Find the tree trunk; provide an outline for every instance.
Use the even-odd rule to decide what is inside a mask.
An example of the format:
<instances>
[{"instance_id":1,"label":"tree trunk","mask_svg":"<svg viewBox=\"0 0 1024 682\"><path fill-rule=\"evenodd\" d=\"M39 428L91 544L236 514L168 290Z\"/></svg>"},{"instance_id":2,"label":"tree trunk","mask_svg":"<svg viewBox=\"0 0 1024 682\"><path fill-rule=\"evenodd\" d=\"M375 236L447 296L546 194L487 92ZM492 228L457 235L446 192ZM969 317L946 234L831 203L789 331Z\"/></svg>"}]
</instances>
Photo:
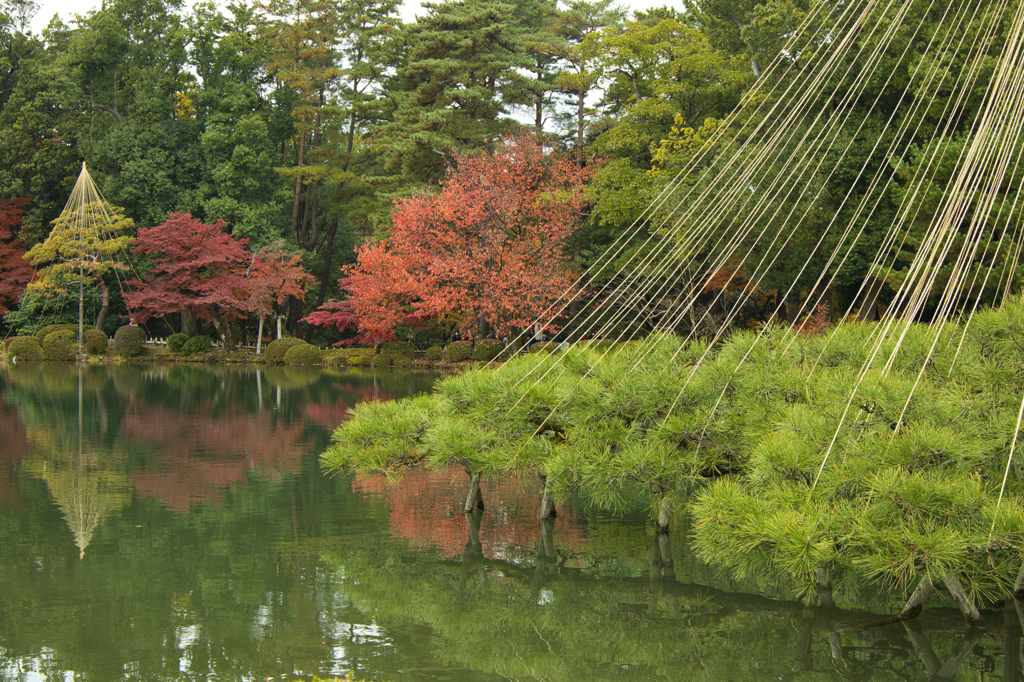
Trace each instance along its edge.
<instances>
[{"instance_id":1,"label":"tree trunk","mask_svg":"<svg viewBox=\"0 0 1024 682\"><path fill-rule=\"evenodd\" d=\"M264 324L264 319L261 315L259 319L258 330L256 345L256 355L260 355L262 347L262 339Z\"/></svg>"},{"instance_id":2,"label":"tree trunk","mask_svg":"<svg viewBox=\"0 0 1024 682\"><path fill-rule=\"evenodd\" d=\"M109 314L110 302L110 294L109 289L101 277L94 277L94 283L99 287L101 294L101 306L95 322L95 328L101 331L105 331L106 322Z\"/></svg>"},{"instance_id":3,"label":"tree trunk","mask_svg":"<svg viewBox=\"0 0 1024 682\"><path fill-rule=\"evenodd\" d=\"M467 469L467 473L470 477L470 481L464 508L465 513L470 513L477 509L483 510L485 508L480 487L480 474Z\"/></svg>"},{"instance_id":4,"label":"tree trunk","mask_svg":"<svg viewBox=\"0 0 1024 682\"><path fill-rule=\"evenodd\" d=\"M325 248L323 260L323 274L321 278L320 287L317 299L316 308L319 308L326 301L326 295L331 277L333 257L333 250L334 242L338 226L338 221L335 217L331 222L325 241Z\"/></svg>"},{"instance_id":5,"label":"tree trunk","mask_svg":"<svg viewBox=\"0 0 1024 682\"><path fill-rule=\"evenodd\" d=\"M216 330L222 339L223 347L225 351L231 351L235 350L234 343L231 334L230 324L222 316L214 314L213 317L213 323Z\"/></svg>"},{"instance_id":6,"label":"tree trunk","mask_svg":"<svg viewBox=\"0 0 1024 682\"><path fill-rule=\"evenodd\" d=\"M538 472L538 477L542 484L543 488L540 511L540 517L542 520L556 517L557 513L551 484L546 475L542 473Z\"/></svg>"},{"instance_id":7,"label":"tree trunk","mask_svg":"<svg viewBox=\"0 0 1024 682\"><path fill-rule=\"evenodd\" d=\"M1024 563L1023 563L1016 579L1012 594L1016 599L1024 598Z\"/></svg>"},{"instance_id":8,"label":"tree trunk","mask_svg":"<svg viewBox=\"0 0 1024 682\"><path fill-rule=\"evenodd\" d=\"M970 625L977 628L985 628L984 622L979 611L965 590L955 574L944 574L942 577L945 584L951 595Z\"/></svg>"},{"instance_id":9,"label":"tree trunk","mask_svg":"<svg viewBox=\"0 0 1024 682\"><path fill-rule=\"evenodd\" d=\"M181 333L185 334L190 338L196 335L197 331L195 319L191 312L192 311L184 310L181 313Z\"/></svg>"},{"instance_id":10,"label":"tree trunk","mask_svg":"<svg viewBox=\"0 0 1024 682\"><path fill-rule=\"evenodd\" d=\"M899 615L899 619L909 619L917 617L920 613L924 605L934 592L934 588L933 584L928 576L924 576Z\"/></svg>"},{"instance_id":11,"label":"tree trunk","mask_svg":"<svg viewBox=\"0 0 1024 682\"><path fill-rule=\"evenodd\" d=\"M657 481L652 481L650 484L651 491L655 498L655 505L657 513L657 532L666 535L669 531L672 513L672 501L669 493L670 491Z\"/></svg>"},{"instance_id":12,"label":"tree trunk","mask_svg":"<svg viewBox=\"0 0 1024 682\"><path fill-rule=\"evenodd\" d=\"M860 307L859 316L860 320L865 321L874 321L878 319L878 299L880 295L883 281L869 275L866 279L863 289L864 293L864 298Z\"/></svg>"}]
</instances>

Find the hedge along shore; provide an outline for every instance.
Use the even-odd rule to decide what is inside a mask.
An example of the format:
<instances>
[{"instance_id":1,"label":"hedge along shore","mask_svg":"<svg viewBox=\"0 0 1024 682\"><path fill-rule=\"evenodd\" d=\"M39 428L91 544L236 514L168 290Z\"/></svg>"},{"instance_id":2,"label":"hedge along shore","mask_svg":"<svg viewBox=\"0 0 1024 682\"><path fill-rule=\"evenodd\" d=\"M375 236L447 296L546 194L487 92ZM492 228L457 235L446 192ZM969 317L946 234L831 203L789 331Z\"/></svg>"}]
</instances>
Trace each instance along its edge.
<instances>
[{"instance_id":1,"label":"hedge along shore","mask_svg":"<svg viewBox=\"0 0 1024 682\"><path fill-rule=\"evenodd\" d=\"M464 467L471 478L465 508L468 512L483 503L480 480L518 470L536 471L554 498L579 490L601 506L616 510L635 494L646 496L661 532L667 532L676 513L691 514L694 550L701 559L741 577L771 579L811 597L825 583L853 592L863 583L879 583L908 598L901 617L913 617L936 590L947 590L972 625L982 624L977 606L987 600L1024 595L1024 543L1023 468L1014 464L1002 501L999 496L1024 392L1024 305L1017 298L1002 308L977 314L967 328L946 324L929 358L936 330L916 324L898 351L891 371L870 370L858 386L857 375L870 352L873 323L849 323L815 337L798 336L790 328L738 333L716 346L665 339L625 344L608 354L579 344L560 357L546 354L513 358L499 370L470 371L441 381L433 394L391 402L359 404L334 434L334 444L322 456L323 465L399 475L406 466Z\"/></svg>"},{"instance_id":2,"label":"hedge along shore","mask_svg":"<svg viewBox=\"0 0 1024 682\"><path fill-rule=\"evenodd\" d=\"M207 337L189 337L179 334L173 335L158 345L146 340L139 327L121 327L109 345L105 335L91 327L85 330L85 348L87 359L96 362L135 359L156 362L238 363L429 370L444 370L478 365L493 361L502 361L510 355L500 342L492 340L455 342L447 347L436 346L421 350L406 342L388 342L377 348L330 348L325 350L293 337L286 337L269 342L258 356L253 348L242 348L230 351L214 347ZM77 325L53 325L32 336L8 337L0 347L0 361L72 361L76 359ZM45 353L44 342L50 335L54 337L49 344L55 349ZM535 351L552 350L546 345L535 345Z\"/></svg>"}]
</instances>

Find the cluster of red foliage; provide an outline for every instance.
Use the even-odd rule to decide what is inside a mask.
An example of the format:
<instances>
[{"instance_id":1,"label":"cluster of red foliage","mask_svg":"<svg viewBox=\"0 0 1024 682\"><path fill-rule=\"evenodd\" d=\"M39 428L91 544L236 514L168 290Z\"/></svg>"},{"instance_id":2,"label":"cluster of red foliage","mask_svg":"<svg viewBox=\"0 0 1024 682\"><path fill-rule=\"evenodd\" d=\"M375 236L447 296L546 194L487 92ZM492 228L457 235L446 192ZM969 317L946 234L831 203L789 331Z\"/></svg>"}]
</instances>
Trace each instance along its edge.
<instances>
[{"instance_id":1,"label":"cluster of red foliage","mask_svg":"<svg viewBox=\"0 0 1024 682\"><path fill-rule=\"evenodd\" d=\"M254 413L242 411L234 415L217 414L214 419L208 407L188 413L138 403L129 407L120 434L130 442L144 444L152 453L149 466L133 471L134 486L139 496L158 499L171 510L182 513L197 505L218 504L231 485L244 483L252 472L274 477L287 472L297 472L308 445L303 442L303 424L285 427L275 421L271 412Z\"/></svg>"},{"instance_id":2,"label":"cluster of red foliage","mask_svg":"<svg viewBox=\"0 0 1024 682\"><path fill-rule=\"evenodd\" d=\"M33 276L34 268L23 258L26 250L24 245L17 235L17 229L20 225L24 211L22 207L31 202L27 197L12 200L0 199L0 316L10 311L8 306L16 302Z\"/></svg>"},{"instance_id":3,"label":"cluster of red foliage","mask_svg":"<svg viewBox=\"0 0 1024 682\"><path fill-rule=\"evenodd\" d=\"M438 194L424 194L397 200L390 237L357 248L357 262L339 283L349 296L345 302L330 302L305 319L307 323L344 328L358 327L360 341L371 343L392 339L395 326L453 314L462 319L462 331L467 333L482 319L500 334L525 327L573 286L572 268L565 246L578 226L585 207L584 186L597 167L580 168L570 158L546 152L535 136L524 133L506 138L494 153L457 155Z\"/></svg>"},{"instance_id":4,"label":"cluster of red foliage","mask_svg":"<svg viewBox=\"0 0 1024 682\"><path fill-rule=\"evenodd\" d=\"M133 247L134 252L148 257L152 267L144 283L135 278L126 283L136 289L124 295L127 306L134 311L138 322L172 313L189 312L197 319L213 322L218 318L231 320L253 312L262 317L272 314L274 306L283 303L289 296L304 299L306 286L315 280L301 268L301 256L278 252L251 252L245 239L237 239L224 229L224 221L206 224L185 213L173 213L163 224L150 228L141 228Z\"/></svg>"},{"instance_id":5,"label":"cluster of red foliage","mask_svg":"<svg viewBox=\"0 0 1024 682\"><path fill-rule=\"evenodd\" d=\"M456 469L437 471L415 468L406 473L399 484L391 485L383 475L357 476L352 483L355 492L385 495L391 512L389 521L392 537L408 540L413 546L435 548L442 557L451 558L464 554L469 540L469 533L462 505L467 484L466 474ZM504 479L496 482L484 484L484 499L488 506L481 525L480 540L485 555L491 558L502 558L511 550L534 550L540 539L540 525L537 517L540 492L539 485L526 485L518 481ZM558 530L558 539L578 551L583 547L579 524L570 520ZM570 519L569 511L559 510L560 518Z\"/></svg>"},{"instance_id":6,"label":"cluster of red foliage","mask_svg":"<svg viewBox=\"0 0 1024 682\"><path fill-rule=\"evenodd\" d=\"M828 330L831 325L831 319L829 306L823 303L817 305L814 311L806 315L802 321L798 321L794 326L798 333L805 336L816 336L822 334Z\"/></svg>"}]
</instances>

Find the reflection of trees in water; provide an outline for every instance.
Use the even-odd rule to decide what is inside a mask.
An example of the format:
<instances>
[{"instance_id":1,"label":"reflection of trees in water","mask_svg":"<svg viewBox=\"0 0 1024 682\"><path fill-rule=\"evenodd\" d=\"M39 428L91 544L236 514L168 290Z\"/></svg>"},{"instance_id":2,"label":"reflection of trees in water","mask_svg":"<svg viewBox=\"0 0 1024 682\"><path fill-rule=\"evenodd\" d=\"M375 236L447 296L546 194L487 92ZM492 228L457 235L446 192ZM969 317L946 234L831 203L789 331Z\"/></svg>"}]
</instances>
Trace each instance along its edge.
<instances>
[{"instance_id":1,"label":"reflection of trees in water","mask_svg":"<svg viewBox=\"0 0 1024 682\"><path fill-rule=\"evenodd\" d=\"M25 427L16 410L5 402L4 397L0 394L0 433L4 442L0 448L0 508L21 508L21 495L14 479L14 473L19 464L29 454L29 445Z\"/></svg>"},{"instance_id":2,"label":"reflection of trees in water","mask_svg":"<svg viewBox=\"0 0 1024 682\"><path fill-rule=\"evenodd\" d=\"M206 406L186 413L143 404L130 406L123 422L121 435L133 448L146 452L145 465L134 469L132 474L136 489L142 497L155 497L175 511L183 512L197 504L217 504L231 484L245 483L253 473L276 481L283 473L297 471L302 457L310 449L304 442L302 424L277 422L271 412L249 412L228 407L216 414Z\"/></svg>"},{"instance_id":3,"label":"reflection of trees in water","mask_svg":"<svg viewBox=\"0 0 1024 682\"><path fill-rule=\"evenodd\" d=\"M26 458L24 469L29 475L45 481L50 494L60 509L82 557L96 529L104 519L127 506L131 502L130 483L116 458L108 454L102 455L90 445L84 448L76 438L61 437L61 433L31 429L28 434L32 453Z\"/></svg>"},{"instance_id":4,"label":"reflection of trees in water","mask_svg":"<svg viewBox=\"0 0 1024 682\"><path fill-rule=\"evenodd\" d=\"M384 475L356 475L351 486L355 492L380 494L386 499L391 512L389 519L392 536L407 540L415 547L436 549L441 556L449 558L462 554L470 538L461 498L466 486L466 474L458 469L433 470L417 467L403 474L399 483L390 483ZM488 556L506 557L533 549L541 532L535 512L541 490L536 481L529 478L523 480L506 478L494 481L485 481L488 506L481 523L480 540L481 551ZM565 528L558 539L574 551L581 550L582 528L570 509L562 511L566 519Z\"/></svg>"},{"instance_id":5,"label":"reflection of trees in water","mask_svg":"<svg viewBox=\"0 0 1024 682\"><path fill-rule=\"evenodd\" d=\"M957 675L983 680L1019 680L1020 626L989 634L966 627L957 609L934 609L913 623L913 636L899 623L873 625L885 616L831 605L828 587L823 585L822 604L818 606L720 590L675 579L670 535L651 537L650 572L647 577L608 579L553 561L546 532L537 539L533 566L485 557L474 537L484 511L463 515L467 538L461 556L437 559L388 542L325 550L325 557L339 568L339 588L382 626L408 628L412 622L428 629L434 652L449 664L515 679L586 680L695 679L705 680L746 679L952 679ZM1006 659L996 670L1000 654Z\"/></svg>"}]
</instances>

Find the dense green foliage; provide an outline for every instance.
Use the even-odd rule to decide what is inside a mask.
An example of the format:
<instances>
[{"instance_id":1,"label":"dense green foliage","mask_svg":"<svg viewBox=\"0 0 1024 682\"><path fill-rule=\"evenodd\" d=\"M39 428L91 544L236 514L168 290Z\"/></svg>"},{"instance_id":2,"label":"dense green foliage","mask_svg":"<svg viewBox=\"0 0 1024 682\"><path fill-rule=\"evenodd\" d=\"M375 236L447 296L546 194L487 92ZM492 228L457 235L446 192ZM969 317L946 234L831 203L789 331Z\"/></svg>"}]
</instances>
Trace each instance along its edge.
<instances>
[{"instance_id":1,"label":"dense green foliage","mask_svg":"<svg viewBox=\"0 0 1024 682\"><path fill-rule=\"evenodd\" d=\"M301 343L295 345L288 349L283 358L284 364L289 365L312 365L319 364L322 358L322 351L316 347L305 343Z\"/></svg>"},{"instance_id":2,"label":"dense green foliage","mask_svg":"<svg viewBox=\"0 0 1024 682\"><path fill-rule=\"evenodd\" d=\"M143 347L145 340L145 333L142 327L134 325L128 325L118 328L114 336L113 348L116 355L120 357L134 357L142 353Z\"/></svg>"},{"instance_id":3,"label":"dense green foliage","mask_svg":"<svg viewBox=\"0 0 1024 682\"><path fill-rule=\"evenodd\" d=\"M473 371L443 381L433 395L396 402L361 404L335 434L336 444L324 454L324 464L394 472L407 465L462 466L480 473L537 469L560 487L585 491L591 499L614 510L634 493L646 494L661 519L671 504L690 497L697 554L742 576L776 577L802 590L812 589L820 570L847 586L868 579L903 588L926 575L938 582L947 574L963 574L972 595L1005 595L1019 570L1024 544L1021 471L1012 468L1005 496L999 494L1024 389L1018 368L1024 363L1024 301L1019 300L976 316L968 327L911 325L902 346L883 341L877 357L892 359L888 371L880 360L857 377L871 354L875 323L852 323L815 337L780 328L740 333L713 347L666 338L622 345L606 357L582 343L563 354L521 356L495 371Z\"/></svg>"},{"instance_id":4,"label":"dense green foliage","mask_svg":"<svg viewBox=\"0 0 1024 682\"><path fill-rule=\"evenodd\" d=\"M0 42L7 47L0 71L0 198L29 197L23 222L11 236L37 256L51 287L27 291L4 319L5 333L35 333L41 325L77 319L72 281L62 271L74 265L73 239L45 248L62 229L51 229L85 160L124 230L107 245L118 250L139 230L163 223L175 211L211 225L222 219L234 239L247 239L252 253L302 254L302 266L316 278L303 298L268 284L258 311L243 314L249 335L260 319L280 318L290 334L312 338L298 320L341 294L337 282L356 247L390 232L395 198L434 193L453 157L474 150L494 151L496 141L528 119L549 145L595 170L586 190L594 208L583 211L569 250L576 266L610 265L593 280L614 284L607 308L626 308L630 320L615 331L645 333L660 325L687 331L621 280L633 276L655 280L673 295L696 288L706 300L723 292L714 309L743 308L736 326L768 318L774 306L801 306L815 291L817 274L827 269L834 316L850 305L871 318L875 309L858 289L868 276L878 276L878 300L885 306L922 244L922 228L937 213L982 102L1014 6L952 18L950 14L976 2L939 8L918 3L871 9L868 3L696 0L684 9L665 7L627 15L609 2L502 2L483 0L430 4L414 20L402 21L396 0L327 3L270 1L222 8L157 0L146 5L114 0L67 23L57 22L37 36L15 21L0 22ZM707 239L692 246L673 276L629 262L664 221L684 214L708 216ZM132 316L118 295L120 255L90 263L86 316L111 331ZM1017 241L1000 236L1018 212L1006 207L981 224L994 240L971 257L974 273L1012 261ZM735 264L702 273L693 263L726 255L721 244L740 225L751 234ZM419 349L438 343L463 321L438 314L415 334ZM168 311L164 318L174 332L200 333L186 312ZM842 246L832 219L861 231L857 244ZM1013 197L1021 179L1015 170L997 192ZM871 271L871 260L892 258L892 272ZM757 279L754 301L741 301L744 282ZM991 300L1001 295L990 283L971 291ZM724 269L746 278L719 289ZM955 74L976 60L975 82ZM806 74L821 71L822 81L805 92ZM851 35L851 50L837 53L838 35ZM780 132L771 126L791 114L797 123ZM883 237L905 215L896 242ZM136 266L142 276L153 264L143 257ZM33 6L15 2L27 19Z\"/></svg>"},{"instance_id":5,"label":"dense green foliage","mask_svg":"<svg viewBox=\"0 0 1024 682\"><path fill-rule=\"evenodd\" d=\"M186 356L191 356L200 353L204 353L210 351L212 347L212 340L208 337L203 335L200 335L189 338L181 347L181 353Z\"/></svg>"},{"instance_id":6,"label":"dense green foliage","mask_svg":"<svg viewBox=\"0 0 1024 682\"><path fill-rule=\"evenodd\" d=\"M19 361L38 361L43 360L43 352L42 347L38 340L33 336L13 337L7 346L7 357Z\"/></svg>"},{"instance_id":7,"label":"dense green foliage","mask_svg":"<svg viewBox=\"0 0 1024 682\"><path fill-rule=\"evenodd\" d=\"M104 332L94 328L89 328L84 331L83 345L86 353L92 355L101 355L106 352L108 344L108 337Z\"/></svg>"},{"instance_id":8,"label":"dense green foliage","mask_svg":"<svg viewBox=\"0 0 1024 682\"><path fill-rule=\"evenodd\" d=\"M45 360L57 361L65 361L74 360L76 356L78 347L77 338L77 330L62 329L50 332L43 340L42 343L43 356Z\"/></svg>"},{"instance_id":9,"label":"dense green foliage","mask_svg":"<svg viewBox=\"0 0 1024 682\"><path fill-rule=\"evenodd\" d=\"M480 339L475 343L471 359L486 362L497 358L504 348L504 344L500 341L495 339Z\"/></svg>"},{"instance_id":10,"label":"dense green foliage","mask_svg":"<svg viewBox=\"0 0 1024 682\"><path fill-rule=\"evenodd\" d=\"M461 341L455 341L449 344L446 348L446 356L449 362L461 362L471 358L473 349L473 341L463 340Z\"/></svg>"},{"instance_id":11,"label":"dense green foliage","mask_svg":"<svg viewBox=\"0 0 1024 682\"><path fill-rule=\"evenodd\" d=\"M285 355L290 348L305 343L302 339L291 337L282 337L271 342L267 346L264 352L265 361L269 363L280 363L284 361Z\"/></svg>"},{"instance_id":12,"label":"dense green foliage","mask_svg":"<svg viewBox=\"0 0 1024 682\"><path fill-rule=\"evenodd\" d=\"M169 336L166 341L168 350L172 352L181 352L182 348L189 338L187 334L181 333L177 333Z\"/></svg>"}]
</instances>

